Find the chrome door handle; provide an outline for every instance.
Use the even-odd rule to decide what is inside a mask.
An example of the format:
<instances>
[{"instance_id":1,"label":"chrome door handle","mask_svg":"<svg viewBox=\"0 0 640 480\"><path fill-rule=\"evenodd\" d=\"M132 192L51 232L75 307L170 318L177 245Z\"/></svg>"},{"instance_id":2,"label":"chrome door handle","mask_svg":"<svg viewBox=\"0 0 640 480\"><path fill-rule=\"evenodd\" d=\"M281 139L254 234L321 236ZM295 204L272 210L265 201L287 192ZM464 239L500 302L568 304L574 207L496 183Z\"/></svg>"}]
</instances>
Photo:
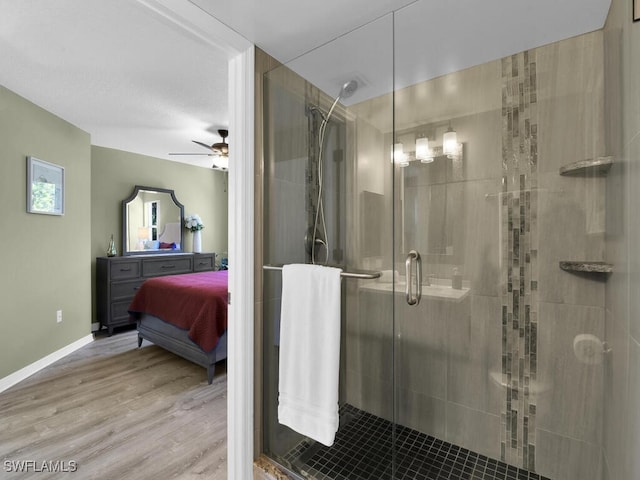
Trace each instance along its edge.
<instances>
[{"instance_id":1,"label":"chrome door handle","mask_svg":"<svg viewBox=\"0 0 640 480\"><path fill-rule=\"evenodd\" d=\"M414 251L416 258L416 298L416 306L420 302L422 294L422 265L421 258L420 254L416 251Z\"/></svg>"},{"instance_id":2,"label":"chrome door handle","mask_svg":"<svg viewBox=\"0 0 640 480\"><path fill-rule=\"evenodd\" d=\"M411 306L419 304L421 297L422 274L421 259L420 255L416 250L411 250L407 256L405 262L405 275L406 283L405 288L406 302ZM412 270L411 265L415 262L416 268L416 290L415 295L412 291L411 285L412 283Z\"/></svg>"}]
</instances>

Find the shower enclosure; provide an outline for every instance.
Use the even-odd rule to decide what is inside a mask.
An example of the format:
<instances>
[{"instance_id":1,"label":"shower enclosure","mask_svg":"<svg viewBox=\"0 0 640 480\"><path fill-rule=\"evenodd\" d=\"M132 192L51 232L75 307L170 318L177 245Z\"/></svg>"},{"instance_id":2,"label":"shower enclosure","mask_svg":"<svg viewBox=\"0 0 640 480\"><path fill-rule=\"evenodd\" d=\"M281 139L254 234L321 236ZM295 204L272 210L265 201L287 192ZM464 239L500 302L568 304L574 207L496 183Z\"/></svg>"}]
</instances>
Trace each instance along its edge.
<instances>
[{"instance_id":1,"label":"shower enclosure","mask_svg":"<svg viewBox=\"0 0 640 480\"><path fill-rule=\"evenodd\" d=\"M611 162L604 140L604 69L602 32L596 32L484 62L463 70L438 71L420 62L415 52L434 45L417 45L403 34L403 26L424 14L422 1L368 24L264 75L264 264L315 263L339 266L346 272L369 272L374 279L342 279L340 426L333 447L327 447L277 423L279 326L281 271L263 271L263 452L295 476L320 479L535 478L600 480L602 476L604 370L609 350L604 340L605 290L609 266L605 261L605 185ZM341 89L352 80L359 87L347 99ZM326 228L319 227L319 208Z\"/></svg>"}]
</instances>

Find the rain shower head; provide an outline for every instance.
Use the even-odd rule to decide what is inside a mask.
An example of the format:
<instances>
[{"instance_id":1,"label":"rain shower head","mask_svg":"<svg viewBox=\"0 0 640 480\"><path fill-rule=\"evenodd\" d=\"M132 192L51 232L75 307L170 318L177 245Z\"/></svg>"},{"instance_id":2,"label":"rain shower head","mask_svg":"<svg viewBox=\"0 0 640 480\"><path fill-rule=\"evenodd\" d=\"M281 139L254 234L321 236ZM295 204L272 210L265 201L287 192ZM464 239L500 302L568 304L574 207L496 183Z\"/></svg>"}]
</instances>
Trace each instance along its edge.
<instances>
[{"instance_id":1,"label":"rain shower head","mask_svg":"<svg viewBox=\"0 0 640 480\"><path fill-rule=\"evenodd\" d=\"M347 98L353 95L357 89L358 87L358 82L355 80L350 80L343 85L340 92L338 96L338 98Z\"/></svg>"}]
</instances>

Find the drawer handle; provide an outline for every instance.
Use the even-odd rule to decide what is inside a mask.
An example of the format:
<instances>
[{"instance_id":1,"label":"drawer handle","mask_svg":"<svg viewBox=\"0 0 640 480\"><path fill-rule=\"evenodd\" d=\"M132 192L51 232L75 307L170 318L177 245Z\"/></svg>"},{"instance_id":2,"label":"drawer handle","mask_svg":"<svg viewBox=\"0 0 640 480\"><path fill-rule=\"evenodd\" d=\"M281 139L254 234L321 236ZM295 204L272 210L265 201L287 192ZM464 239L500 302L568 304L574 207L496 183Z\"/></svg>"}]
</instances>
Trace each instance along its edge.
<instances>
[{"instance_id":1,"label":"drawer handle","mask_svg":"<svg viewBox=\"0 0 640 480\"><path fill-rule=\"evenodd\" d=\"M204 266L208 265L208 262L199 262L199 265Z\"/></svg>"},{"instance_id":2,"label":"drawer handle","mask_svg":"<svg viewBox=\"0 0 640 480\"><path fill-rule=\"evenodd\" d=\"M127 267L129 268L120 268L121 273L122 272L131 271L131 267Z\"/></svg>"},{"instance_id":3,"label":"drawer handle","mask_svg":"<svg viewBox=\"0 0 640 480\"><path fill-rule=\"evenodd\" d=\"M166 269L176 268L175 267L175 265L162 265L161 268Z\"/></svg>"}]
</instances>

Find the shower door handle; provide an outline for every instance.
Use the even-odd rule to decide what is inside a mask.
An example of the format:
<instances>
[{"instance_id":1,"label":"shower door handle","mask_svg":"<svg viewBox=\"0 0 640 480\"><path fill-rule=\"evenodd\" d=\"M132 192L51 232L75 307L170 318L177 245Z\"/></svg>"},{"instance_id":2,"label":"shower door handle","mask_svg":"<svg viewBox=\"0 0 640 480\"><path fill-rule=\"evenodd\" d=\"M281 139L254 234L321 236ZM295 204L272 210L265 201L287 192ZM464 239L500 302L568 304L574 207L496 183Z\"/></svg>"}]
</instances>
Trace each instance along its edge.
<instances>
[{"instance_id":1,"label":"shower door handle","mask_svg":"<svg viewBox=\"0 0 640 480\"><path fill-rule=\"evenodd\" d=\"M407 304L413 306L419 304L422 292L422 270L420 253L412 249L407 256L405 262L405 275L406 282L405 291ZM412 264L415 264L416 273L415 277L416 287L415 295L412 291Z\"/></svg>"}]
</instances>

